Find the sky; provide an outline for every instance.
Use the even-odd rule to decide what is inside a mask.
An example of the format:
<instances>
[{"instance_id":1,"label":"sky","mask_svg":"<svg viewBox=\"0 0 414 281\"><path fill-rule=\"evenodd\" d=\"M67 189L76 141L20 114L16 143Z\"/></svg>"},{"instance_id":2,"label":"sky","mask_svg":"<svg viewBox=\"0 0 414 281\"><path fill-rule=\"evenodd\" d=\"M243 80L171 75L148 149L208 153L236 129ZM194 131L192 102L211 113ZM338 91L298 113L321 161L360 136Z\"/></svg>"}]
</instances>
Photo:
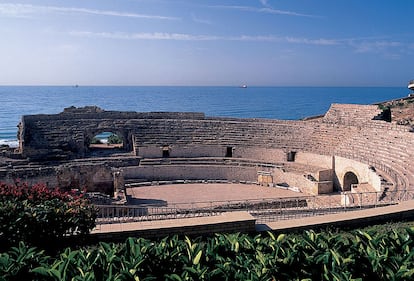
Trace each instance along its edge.
<instances>
[{"instance_id":1,"label":"sky","mask_svg":"<svg viewBox=\"0 0 414 281\"><path fill-rule=\"evenodd\" d=\"M244 84L255 86L406 86L409 80L414 79L414 24L413 19L414 1L403 0L179 0L9 0L0 0L0 85L94 85L231 86Z\"/></svg>"}]
</instances>

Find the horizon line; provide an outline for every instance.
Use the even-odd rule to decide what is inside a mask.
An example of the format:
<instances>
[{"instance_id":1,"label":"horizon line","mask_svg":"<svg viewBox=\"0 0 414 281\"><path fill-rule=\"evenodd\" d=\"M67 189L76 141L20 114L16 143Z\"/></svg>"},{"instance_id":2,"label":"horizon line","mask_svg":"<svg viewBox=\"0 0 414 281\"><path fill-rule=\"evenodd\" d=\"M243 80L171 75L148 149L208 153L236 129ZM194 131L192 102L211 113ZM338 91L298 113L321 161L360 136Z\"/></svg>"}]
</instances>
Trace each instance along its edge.
<instances>
[{"instance_id":1,"label":"horizon line","mask_svg":"<svg viewBox=\"0 0 414 281\"><path fill-rule=\"evenodd\" d=\"M217 85L209 84L211 85L195 84L194 85L188 84L125 84L19 84L0 84L0 87L72 87L76 88L81 87L240 87L243 85L247 85L247 88L274 87L279 87L314 88L323 87L330 88L328 87L337 88L364 88L373 87L377 88L398 87L406 88L407 81L406 86L396 85L282 85L260 84L252 84L250 85L245 83L235 84L225 84Z\"/></svg>"}]
</instances>

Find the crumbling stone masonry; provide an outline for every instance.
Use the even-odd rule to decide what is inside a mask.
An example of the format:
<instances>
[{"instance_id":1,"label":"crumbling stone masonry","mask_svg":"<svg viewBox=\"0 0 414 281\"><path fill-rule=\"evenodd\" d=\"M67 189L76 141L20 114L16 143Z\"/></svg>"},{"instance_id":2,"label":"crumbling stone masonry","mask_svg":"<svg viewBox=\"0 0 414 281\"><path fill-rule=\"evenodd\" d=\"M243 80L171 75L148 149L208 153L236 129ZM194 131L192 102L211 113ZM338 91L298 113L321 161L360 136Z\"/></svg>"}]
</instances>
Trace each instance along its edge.
<instances>
[{"instance_id":1,"label":"crumbling stone masonry","mask_svg":"<svg viewBox=\"0 0 414 281\"><path fill-rule=\"evenodd\" d=\"M49 183L64 186L80 186L92 190L115 194L121 190L124 184L143 181L210 180L251 182L272 186L283 185L293 187L312 194L328 193L336 190L345 191L360 184L379 191L385 188L406 189L414 186L414 170L410 160L414 154L414 136L408 127L381 120L382 112L376 105L351 105L333 104L325 116L302 121L208 117L201 113L173 112L128 112L106 111L94 106L81 108L69 107L60 114L23 116L19 125L19 152L21 160L10 160L2 158L0 165L0 181L12 181L19 177L28 181L36 181L40 179ZM93 137L103 132L111 132L122 138L122 147L115 149L96 148L91 145Z\"/></svg>"}]
</instances>

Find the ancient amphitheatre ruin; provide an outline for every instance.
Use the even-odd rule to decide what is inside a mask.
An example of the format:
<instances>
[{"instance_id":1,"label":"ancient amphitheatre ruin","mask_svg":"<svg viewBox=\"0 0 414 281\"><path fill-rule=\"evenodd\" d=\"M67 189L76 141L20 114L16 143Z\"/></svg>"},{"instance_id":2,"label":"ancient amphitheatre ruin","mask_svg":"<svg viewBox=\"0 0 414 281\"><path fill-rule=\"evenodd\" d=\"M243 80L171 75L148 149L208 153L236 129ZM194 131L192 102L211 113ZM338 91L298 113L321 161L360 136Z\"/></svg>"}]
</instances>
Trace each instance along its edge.
<instances>
[{"instance_id":1,"label":"ancient amphitheatre ruin","mask_svg":"<svg viewBox=\"0 0 414 281\"><path fill-rule=\"evenodd\" d=\"M109 217L114 220L115 212L120 216L132 220L151 220L151 214L168 207L163 212L167 215L161 219L181 217L190 210L194 217L213 216L224 210L246 210L253 216L266 213L268 220L278 220L277 214L294 214L293 219L299 213L315 215L315 211L340 210L346 207L357 209L383 205L393 205L412 198L412 189L414 185L414 166L411 162L414 152L414 135L410 120L405 115L403 120L397 116L414 101L411 96L379 105L333 104L324 115L297 121L211 117L200 113L178 112L128 112L106 111L94 106L79 108L71 107L58 114L50 115L23 115L18 128L19 147L14 151L6 150L2 152L0 167L0 181L11 182L20 179L29 182L46 182L49 186L72 187L86 187L88 191L105 193L115 198L105 203L120 209L114 209ZM92 147L93 137L103 132L115 133L122 141L122 147ZM134 204L135 210L125 208Z\"/></svg>"}]
</instances>

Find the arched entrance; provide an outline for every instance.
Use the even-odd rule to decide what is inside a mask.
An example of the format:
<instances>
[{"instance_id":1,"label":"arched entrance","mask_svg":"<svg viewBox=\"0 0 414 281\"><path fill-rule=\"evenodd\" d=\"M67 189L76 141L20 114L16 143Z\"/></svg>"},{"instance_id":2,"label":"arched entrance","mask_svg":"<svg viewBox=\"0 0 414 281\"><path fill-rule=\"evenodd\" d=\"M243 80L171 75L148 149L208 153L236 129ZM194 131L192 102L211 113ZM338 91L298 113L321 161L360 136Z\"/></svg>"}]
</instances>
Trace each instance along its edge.
<instances>
[{"instance_id":1,"label":"arched entrance","mask_svg":"<svg viewBox=\"0 0 414 281\"><path fill-rule=\"evenodd\" d=\"M346 173L345 173L343 181L343 191L350 191L351 189L352 184L357 184L359 183L358 178L356 174L350 171Z\"/></svg>"},{"instance_id":2,"label":"arched entrance","mask_svg":"<svg viewBox=\"0 0 414 281\"><path fill-rule=\"evenodd\" d=\"M108 156L113 154L125 152L125 140L122 134L116 132L110 131L102 131L90 135L93 137L88 138L87 145L88 152L88 156Z\"/></svg>"}]
</instances>

